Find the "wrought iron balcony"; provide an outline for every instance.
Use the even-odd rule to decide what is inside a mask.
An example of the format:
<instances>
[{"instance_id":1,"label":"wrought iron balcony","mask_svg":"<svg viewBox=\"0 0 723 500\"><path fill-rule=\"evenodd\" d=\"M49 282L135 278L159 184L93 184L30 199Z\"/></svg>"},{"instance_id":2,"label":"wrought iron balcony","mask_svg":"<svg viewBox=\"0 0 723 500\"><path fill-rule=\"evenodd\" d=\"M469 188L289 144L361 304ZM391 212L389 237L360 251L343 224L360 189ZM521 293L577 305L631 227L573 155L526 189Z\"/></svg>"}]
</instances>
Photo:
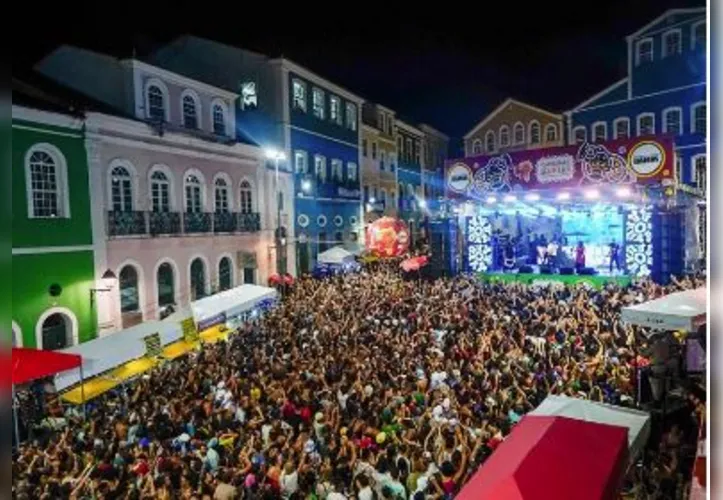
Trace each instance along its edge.
<instances>
[{"instance_id":1,"label":"wrought iron balcony","mask_svg":"<svg viewBox=\"0 0 723 500\"><path fill-rule=\"evenodd\" d=\"M237 214L229 212L214 212L214 233L230 233L236 231L237 221Z\"/></svg>"},{"instance_id":2,"label":"wrought iron balcony","mask_svg":"<svg viewBox=\"0 0 723 500\"><path fill-rule=\"evenodd\" d=\"M145 212L141 211L108 211L108 234L111 236L142 235L147 233Z\"/></svg>"},{"instance_id":3,"label":"wrought iron balcony","mask_svg":"<svg viewBox=\"0 0 723 500\"><path fill-rule=\"evenodd\" d=\"M211 232L211 214L202 212L184 212L184 233L189 234L206 233Z\"/></svg>"},{"instance_id":4,"label":"wrought iron balcony","mask_svg":"<svg viewBox=\"0 0 723 500\"><path fill-rule=\"evenodd\" d=\"M260 231L261 227L260 222L260 213L238 213L238 231L243 232L256 232Z\"/></svg>"},{"instance_id":5,"label":"wrought iron balcony","mask_svg":"<svg viewBox=\"0 0 723 500\"><path fill-rule=\"evenodd\" d=\"M156 235L177 234L181 234L181 220L180 213L174 212L149 212L149 234L152 236Z\"/></svg>"}]
</instances>

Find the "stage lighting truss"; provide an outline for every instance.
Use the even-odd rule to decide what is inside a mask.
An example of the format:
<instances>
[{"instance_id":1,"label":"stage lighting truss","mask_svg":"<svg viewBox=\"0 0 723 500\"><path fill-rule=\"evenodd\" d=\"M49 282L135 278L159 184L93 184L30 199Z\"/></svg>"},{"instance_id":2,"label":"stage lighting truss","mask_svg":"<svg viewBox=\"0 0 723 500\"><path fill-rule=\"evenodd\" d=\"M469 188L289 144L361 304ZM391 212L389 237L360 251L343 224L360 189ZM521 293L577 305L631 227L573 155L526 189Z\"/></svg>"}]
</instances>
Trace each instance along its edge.
<instances>
[{"instance_id":1,"label":"stage lighting truss","mask_svg":"<svg viewBox=\"0 0 723 500\"><path fill-rule=\"evenodd\" d=\"M491 245L492 225L490 221L487 217L477 216L469 217L468 224L467 246L468 256L468 264L471 271L476 272L486 272L490 267L492 263L492 252Z\"/></svg>"},{"instance_id":2,"label":"stage lighting truss","mask_svg":"<svg viewBox=\"0 0 723 500\"><path fill-rule=\"evenodd\" d=\"M629 273L637 277L650 276L652 265L652 208L649 204L644 206L635 206L630 208L626 215L626 239L625 243L626 247L626 266Z\"/></svg>"}]
</instances>

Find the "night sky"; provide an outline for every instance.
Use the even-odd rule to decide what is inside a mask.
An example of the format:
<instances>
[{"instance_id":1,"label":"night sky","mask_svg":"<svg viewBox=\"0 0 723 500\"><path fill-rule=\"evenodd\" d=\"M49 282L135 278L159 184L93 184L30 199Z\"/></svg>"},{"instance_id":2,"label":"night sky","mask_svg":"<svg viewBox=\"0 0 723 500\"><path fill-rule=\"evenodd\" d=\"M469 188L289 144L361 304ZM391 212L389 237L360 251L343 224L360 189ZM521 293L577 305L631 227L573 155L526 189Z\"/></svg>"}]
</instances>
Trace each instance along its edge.
<instances>
[{"instance_id":1,"label":"night sky","mask_svg":"<svg viewBox=\"0 0 723 500\"><path fill-rule=\"evenodd\" d=\"M358 94L393 109L409 120L428 123L457 139L508 96L556 111L567 110L626 74L626 37L669 8L705 6L703 0L611 0L596 2L537 2L533 9L524 2L476 2L477 9L468 11L460 5L416 2L401 9L391 2L373 8L371 3L337 3L337 7L313 7L316 2L300 2L304 13L280 17L290 3L283 2L267 13L250 8L248 2L234 2L226 6L216 2L175 3L165 6L158 2L98 2L77 12L58 8L56 12L45 11L45 20L32 20L33 36L25 37L12 48L14 68L28 67L58 44L69 43L127 58L135 51L140 56L179 34L190 33L275 56L283 55ZM542 4L556 6L542 9Z\"/></svg>"}]
</instances>

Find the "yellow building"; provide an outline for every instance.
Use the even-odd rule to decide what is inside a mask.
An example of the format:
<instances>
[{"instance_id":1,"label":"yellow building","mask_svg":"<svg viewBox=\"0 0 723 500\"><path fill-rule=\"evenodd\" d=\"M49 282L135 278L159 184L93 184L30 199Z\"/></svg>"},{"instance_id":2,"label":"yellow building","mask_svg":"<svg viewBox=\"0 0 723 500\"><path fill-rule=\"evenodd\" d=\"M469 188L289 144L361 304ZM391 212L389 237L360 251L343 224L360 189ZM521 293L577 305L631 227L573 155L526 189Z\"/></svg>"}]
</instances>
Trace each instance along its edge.
<instances>
[{"instance_id":1,"label":"yellow building","mask_svg":"<svg viewBox=\"0 0 723 500\"><path fill-rule=\"evenodd\" d=\"M397 148L395 135L396 125L396 113L390 109L377 104L365 103L362 111L361 148L361 180L363 192L364 208L364 223L370 222L383 215L396 216L398 212L397 187Z\"/></svg>"}]
</instances>

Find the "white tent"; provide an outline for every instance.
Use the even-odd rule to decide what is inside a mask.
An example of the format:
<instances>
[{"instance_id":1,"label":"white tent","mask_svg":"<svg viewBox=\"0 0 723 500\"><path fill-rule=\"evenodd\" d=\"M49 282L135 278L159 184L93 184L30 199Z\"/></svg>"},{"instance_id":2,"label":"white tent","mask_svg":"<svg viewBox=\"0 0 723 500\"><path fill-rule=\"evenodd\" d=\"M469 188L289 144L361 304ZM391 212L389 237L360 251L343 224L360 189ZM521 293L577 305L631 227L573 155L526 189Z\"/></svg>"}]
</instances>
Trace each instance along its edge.
<instances>
[{"instance_id":1,"label":"white tent","mask_svg":"<svg viewBox=\"0 0 723 500\"><path fill-rule=\"evenodd\" d=\"M262 301L275 298L277 294L275 289L267 287L249 284L245 284L240 286L206 297L191 303L191 309L196 323L200 324L210 319L223 314L227 317L232 317L253 309Z\"/></svg>"},{"instance_id":2,"label":"white tent","mask_svg":"<svg viewBox=\"0 0 723 500\"><path fill-rule=\"evenodd\" d=\"M549 395L530 415L545 416L559 416L591 422L628 428L629 453L632 461L642 451L649 437L651 428L651 419L649 413L586 400L572 398L564 396Z\"/></svg>"},{"instance_id":3,"label":"white tent","mask_svg":"<svg viewBox=\"0 0 723 500\"><path fill-rule=\"evenodd\" d=\"M707 297L705 288L699 288L694 290L672 293L663 297L639 304L622 308L622 320L627 323L646 327L658 330L683 330L687 332L696 332L700 326L706 324Z\"/></svg>"},{"instance_id":4,"label":"white tent","mask_svg":"<svg viewBox=\"0 0 723 500\"><path fill-rule=\"evenodd\" d=\"M323 264L339 265L350 262L354 262L355 258L353 254L340 246L336 246L318 255L317 259L318 263Z\"/></svg>"},{"instance_id":5,"label":"white tent","mask_svg":"<svg viewBox=\"0 0 723 500\"><path fill-rule=\"evenodd\" d=\"M80 355L83 361L83 372L86 379L90 378L117 367L123 364L146 355L146 345L143 338L155 333L159 334L162 347L181 339L183 334L179 323L159 321L148 321L120 331L77 345L62 350L62 352ZM55 383L58 390L62 390L79 382L81 377L76 369L56 374Z\"/></svg>"}]
</instances>

